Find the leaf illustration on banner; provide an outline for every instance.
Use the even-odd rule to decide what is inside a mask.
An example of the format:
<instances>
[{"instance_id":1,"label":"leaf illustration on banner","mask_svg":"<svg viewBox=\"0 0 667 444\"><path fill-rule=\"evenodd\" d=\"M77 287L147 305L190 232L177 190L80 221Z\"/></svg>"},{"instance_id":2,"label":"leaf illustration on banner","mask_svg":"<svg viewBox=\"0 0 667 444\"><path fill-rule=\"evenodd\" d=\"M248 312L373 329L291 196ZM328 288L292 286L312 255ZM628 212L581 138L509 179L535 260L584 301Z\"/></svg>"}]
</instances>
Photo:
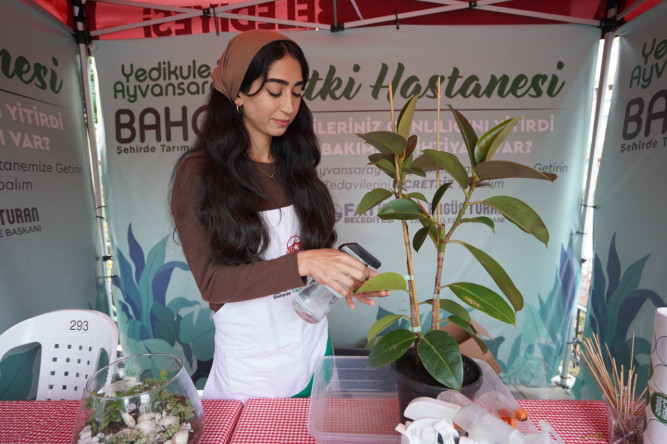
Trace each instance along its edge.
<instances>
[{"instance_id":1,"label":"leaf illustration on banner","mask_svg":"<svg viewBox=\"0 0 667 444\"><path fill-rule=\"evenodd\" d=\"M215 328L211 318L212 312L208 307L202 307L201 302L178 297L167 303L166 295L174 269L189 271L187 264L181 261L172 261L165 263L167 235L149 249L143 247L134 235L130 224L128 228L128 239L130 263L124 253L118 248L114 261L118 268L118 275L112 278L113 285L119 289L122 296L115 299L117 305L119 330L125 353L133 354L156 352L171 353L183 359L191 375L197 371L198 363L212 360L214 346L213 341Z\"/></svg>"},{"instance_id":2,"label":"leaf illustration on banner","mask_svg":"<svg viewBox=\"0 0 667 444\"><path fill-rule=\"evenodd\" d=\"M616 233L614 233L609 245L605 277L605 269L599 256L595 256L589 312L584 336L590 336L593 331L598 335L601 343L606 344L618 365L629 366L632 353L632 335L631 326L645 305L649 304L656 308L666 305L662 297L652 290L638 288L640 284L644 268L650 257L650 253L640 258L623 270L621 265L622 261L616 249ZM634 347L634 361L639 377L637 384L641 387L647 383L648 364L643 364L636 359L638 354L650 354L650 343L644 338L636 337ZM592 392L585 396L597 395L599 390L587 372L577 381L574 392L580 392L583 386Z\"/></svg>"},{"instance_id":3,"label":"leaf illustration on banner","mask_svg":"<svg viewBox=\"0 0 667 444\"><path fill-rule=\"evenodd\" d=\"M521 324L521 333L513 342L506 364L500 364L504 371L503 378L506 382L547 386L551 383L551 379L556 375L569 338L571 314L576 300L577 282L579 277L575 266L574 249L573 243L574 233L570 233L567 249L562 245L559 266L556 272L552 286L546 299L538 292L538 306L527 304L524 309L524 318ZM521 371L522 366L529 366L529 370L525 373Z\"/></svg>"},{"instance_id":4,"label":"leaf illustration on banner","mask_svg":"<svg viewBox=\"0 0 667 444\"><path fill-rule=\"evenodd\" d=\"M130 256L135 266L135 279L138 283L143 272L145 264L143 251L137 241L132 231L131 224L129 225L127 238L129 247Z\"/></svg>"}]
</instances>

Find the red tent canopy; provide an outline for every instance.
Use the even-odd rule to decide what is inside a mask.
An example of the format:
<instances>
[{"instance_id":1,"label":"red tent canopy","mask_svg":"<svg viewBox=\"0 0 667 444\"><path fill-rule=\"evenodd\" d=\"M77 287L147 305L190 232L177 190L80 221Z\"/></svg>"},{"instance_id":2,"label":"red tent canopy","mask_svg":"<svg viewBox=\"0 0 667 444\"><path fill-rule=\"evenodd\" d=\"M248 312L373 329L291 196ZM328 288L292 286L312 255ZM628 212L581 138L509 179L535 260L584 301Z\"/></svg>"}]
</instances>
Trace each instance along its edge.
<instances>
[{"instance_id":1,"label":"red tent canopy","mask_svg":"<svg viewBox=\"0 0 667 444\"><path fill-rule=\"evenodd\" d=\"M392 24L461 25L508 24L531 24L564 22L600 25L607 17L609 0L431 0L427 1L407 0L229 0L225 2L212 2L208 0L73 0L21 0L46 12L71 29L75 28L75 8L71 4L84 3L84 14L79 14L92 38L108 39L153 37L199 33L240 31L257 28L266 29L290 29L321 28L338 30L355 27ZM661 1L659 0L618 0L616 20L609 23L612 28L638 15Z\"/></svg>"}]
</instances>

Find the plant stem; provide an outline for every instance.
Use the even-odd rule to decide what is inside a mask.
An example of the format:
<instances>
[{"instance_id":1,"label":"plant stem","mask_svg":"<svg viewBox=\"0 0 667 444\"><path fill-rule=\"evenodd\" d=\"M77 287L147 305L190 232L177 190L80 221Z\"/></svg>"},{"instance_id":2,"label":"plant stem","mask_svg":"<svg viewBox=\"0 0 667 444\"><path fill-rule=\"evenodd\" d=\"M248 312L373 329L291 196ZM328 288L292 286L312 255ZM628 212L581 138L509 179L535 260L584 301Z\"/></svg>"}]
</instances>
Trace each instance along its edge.
<instances>
[{"instance_id":1,"label":"plant stem","mask_svg":"<svg viewBox=\"0 0 667 444\"><path fill-rule=\"evenodd\" d=\"M444 245L440 235L440 231L443 227L441 225L441 215L440 204L436 208L436 221L438 228L438 239L436 243L437 255L437 263L434 281L434 286L432 307L431 330L435 330L439 328L440 316L440 286L442 279L442 273L444 257ZM436 151L440 151L440 115L441 93L441 82L439 81L437 85L436 104L436 123L437 127L436 134ZM440 167L436 163L436 190L440 188Z\"/></svg>"},{"instance_id":2,"label":"plant stem","mask_svg":"<svg viewBox=\"0 0 667 444\"><path fill-rule=\"evenodd\" d=\"M465 212L469 206L471 197L473 192L476 187L474 183L469 186L469 191L463 190L465 197L464 202L455 220L447 233L445 238L445 242L448 242L452 235L454 231L458 226Z\"/></svg>"},{"instance_id":3,"label":"plant stem","mask_svg":"<svg viewBox=\"0 0 667 444\"><path fill-rule=\"evenodd\" d=\"M406 254L406 259L409 278L408 279L410 302L411 323L413 331L417 336L417 340L421 335L421 328L418 301L411 255L411 248L407 224L405 220L401 220ZM396 172L396 179L395 184L398 197L402 199L403 180L398 155L394 155L394 161ZM391 82L388 86L391 116L392 131L396 132L396 125L394 117L393 94Z\"/></svg>"}]
</instances>

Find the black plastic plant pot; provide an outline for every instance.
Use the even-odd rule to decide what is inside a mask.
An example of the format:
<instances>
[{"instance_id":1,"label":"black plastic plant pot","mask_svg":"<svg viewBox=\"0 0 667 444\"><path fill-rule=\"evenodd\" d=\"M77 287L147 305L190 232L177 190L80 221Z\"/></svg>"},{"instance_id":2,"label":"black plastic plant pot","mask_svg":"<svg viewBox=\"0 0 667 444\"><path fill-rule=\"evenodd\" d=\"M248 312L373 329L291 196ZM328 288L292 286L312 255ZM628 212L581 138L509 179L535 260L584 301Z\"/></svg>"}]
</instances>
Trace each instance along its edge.
<instances>
[{"instance_id":1,"label":"black plastic plant pot","mask_svg":"<svg viewBox=\"0 0 667 444\"><path fill-rule=\"evenodd\" d=\"M415 365L415 351L412 347L402 356L391 364L393 374L396 381L401 422L405 423L408 419L403 416L405 409L412 400L419 397L426 397L435 398L443 391L453 389L442 384L436 380L420 365ZM472 400L483 383L483 375L480 367L472 358L462 354L464 377L461 393Z\"/></svg>"}]
</instances>

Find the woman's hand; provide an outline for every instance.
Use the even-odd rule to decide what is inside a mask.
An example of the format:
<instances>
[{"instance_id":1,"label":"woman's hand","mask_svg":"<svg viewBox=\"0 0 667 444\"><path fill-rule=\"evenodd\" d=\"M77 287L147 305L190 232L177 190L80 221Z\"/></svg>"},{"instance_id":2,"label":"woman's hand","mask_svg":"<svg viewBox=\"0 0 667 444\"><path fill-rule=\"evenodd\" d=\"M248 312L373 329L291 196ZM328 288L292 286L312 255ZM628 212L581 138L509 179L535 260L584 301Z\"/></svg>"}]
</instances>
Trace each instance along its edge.
<instances>
[{"instance_id":1,"label":"woman's hand","mask_svg":"<svg viewBox=\"0 0 667 444\"><path fill-rule=\"evenodd\" d=\"M346 296L346 301L350 309L354 310L355 307L353 297L357 298L359 302L372 306L375 306L375 301L370 298L379 297L385 297L391 294L391 290L383 290L381 291L376 291L360 293L357 293L350 296ZM378 272L372 269L368 268L370 272L369 279L379 274ZM360 282L355 288L355 289L361 286L364 282Z\"/></svg>"},{"instance_id":2,"label":"woman's hand","mask_svg":"<svg viewBox=\"0 0 667 444\"><path fill-rule=\"evenodd\" d=\"M347 254L334 249L317 249L298 252L297 255L299 274L303 276L310 276L318 282L328 286L344 296L350 309L354 309L353 290L360 286L371 277L378 273L369 268L359 261ZM389 290L388 291L370 292L354 295L363 304L374 305L373 297L384 297L390 294Z\"/></svg>"}]
</instances>

